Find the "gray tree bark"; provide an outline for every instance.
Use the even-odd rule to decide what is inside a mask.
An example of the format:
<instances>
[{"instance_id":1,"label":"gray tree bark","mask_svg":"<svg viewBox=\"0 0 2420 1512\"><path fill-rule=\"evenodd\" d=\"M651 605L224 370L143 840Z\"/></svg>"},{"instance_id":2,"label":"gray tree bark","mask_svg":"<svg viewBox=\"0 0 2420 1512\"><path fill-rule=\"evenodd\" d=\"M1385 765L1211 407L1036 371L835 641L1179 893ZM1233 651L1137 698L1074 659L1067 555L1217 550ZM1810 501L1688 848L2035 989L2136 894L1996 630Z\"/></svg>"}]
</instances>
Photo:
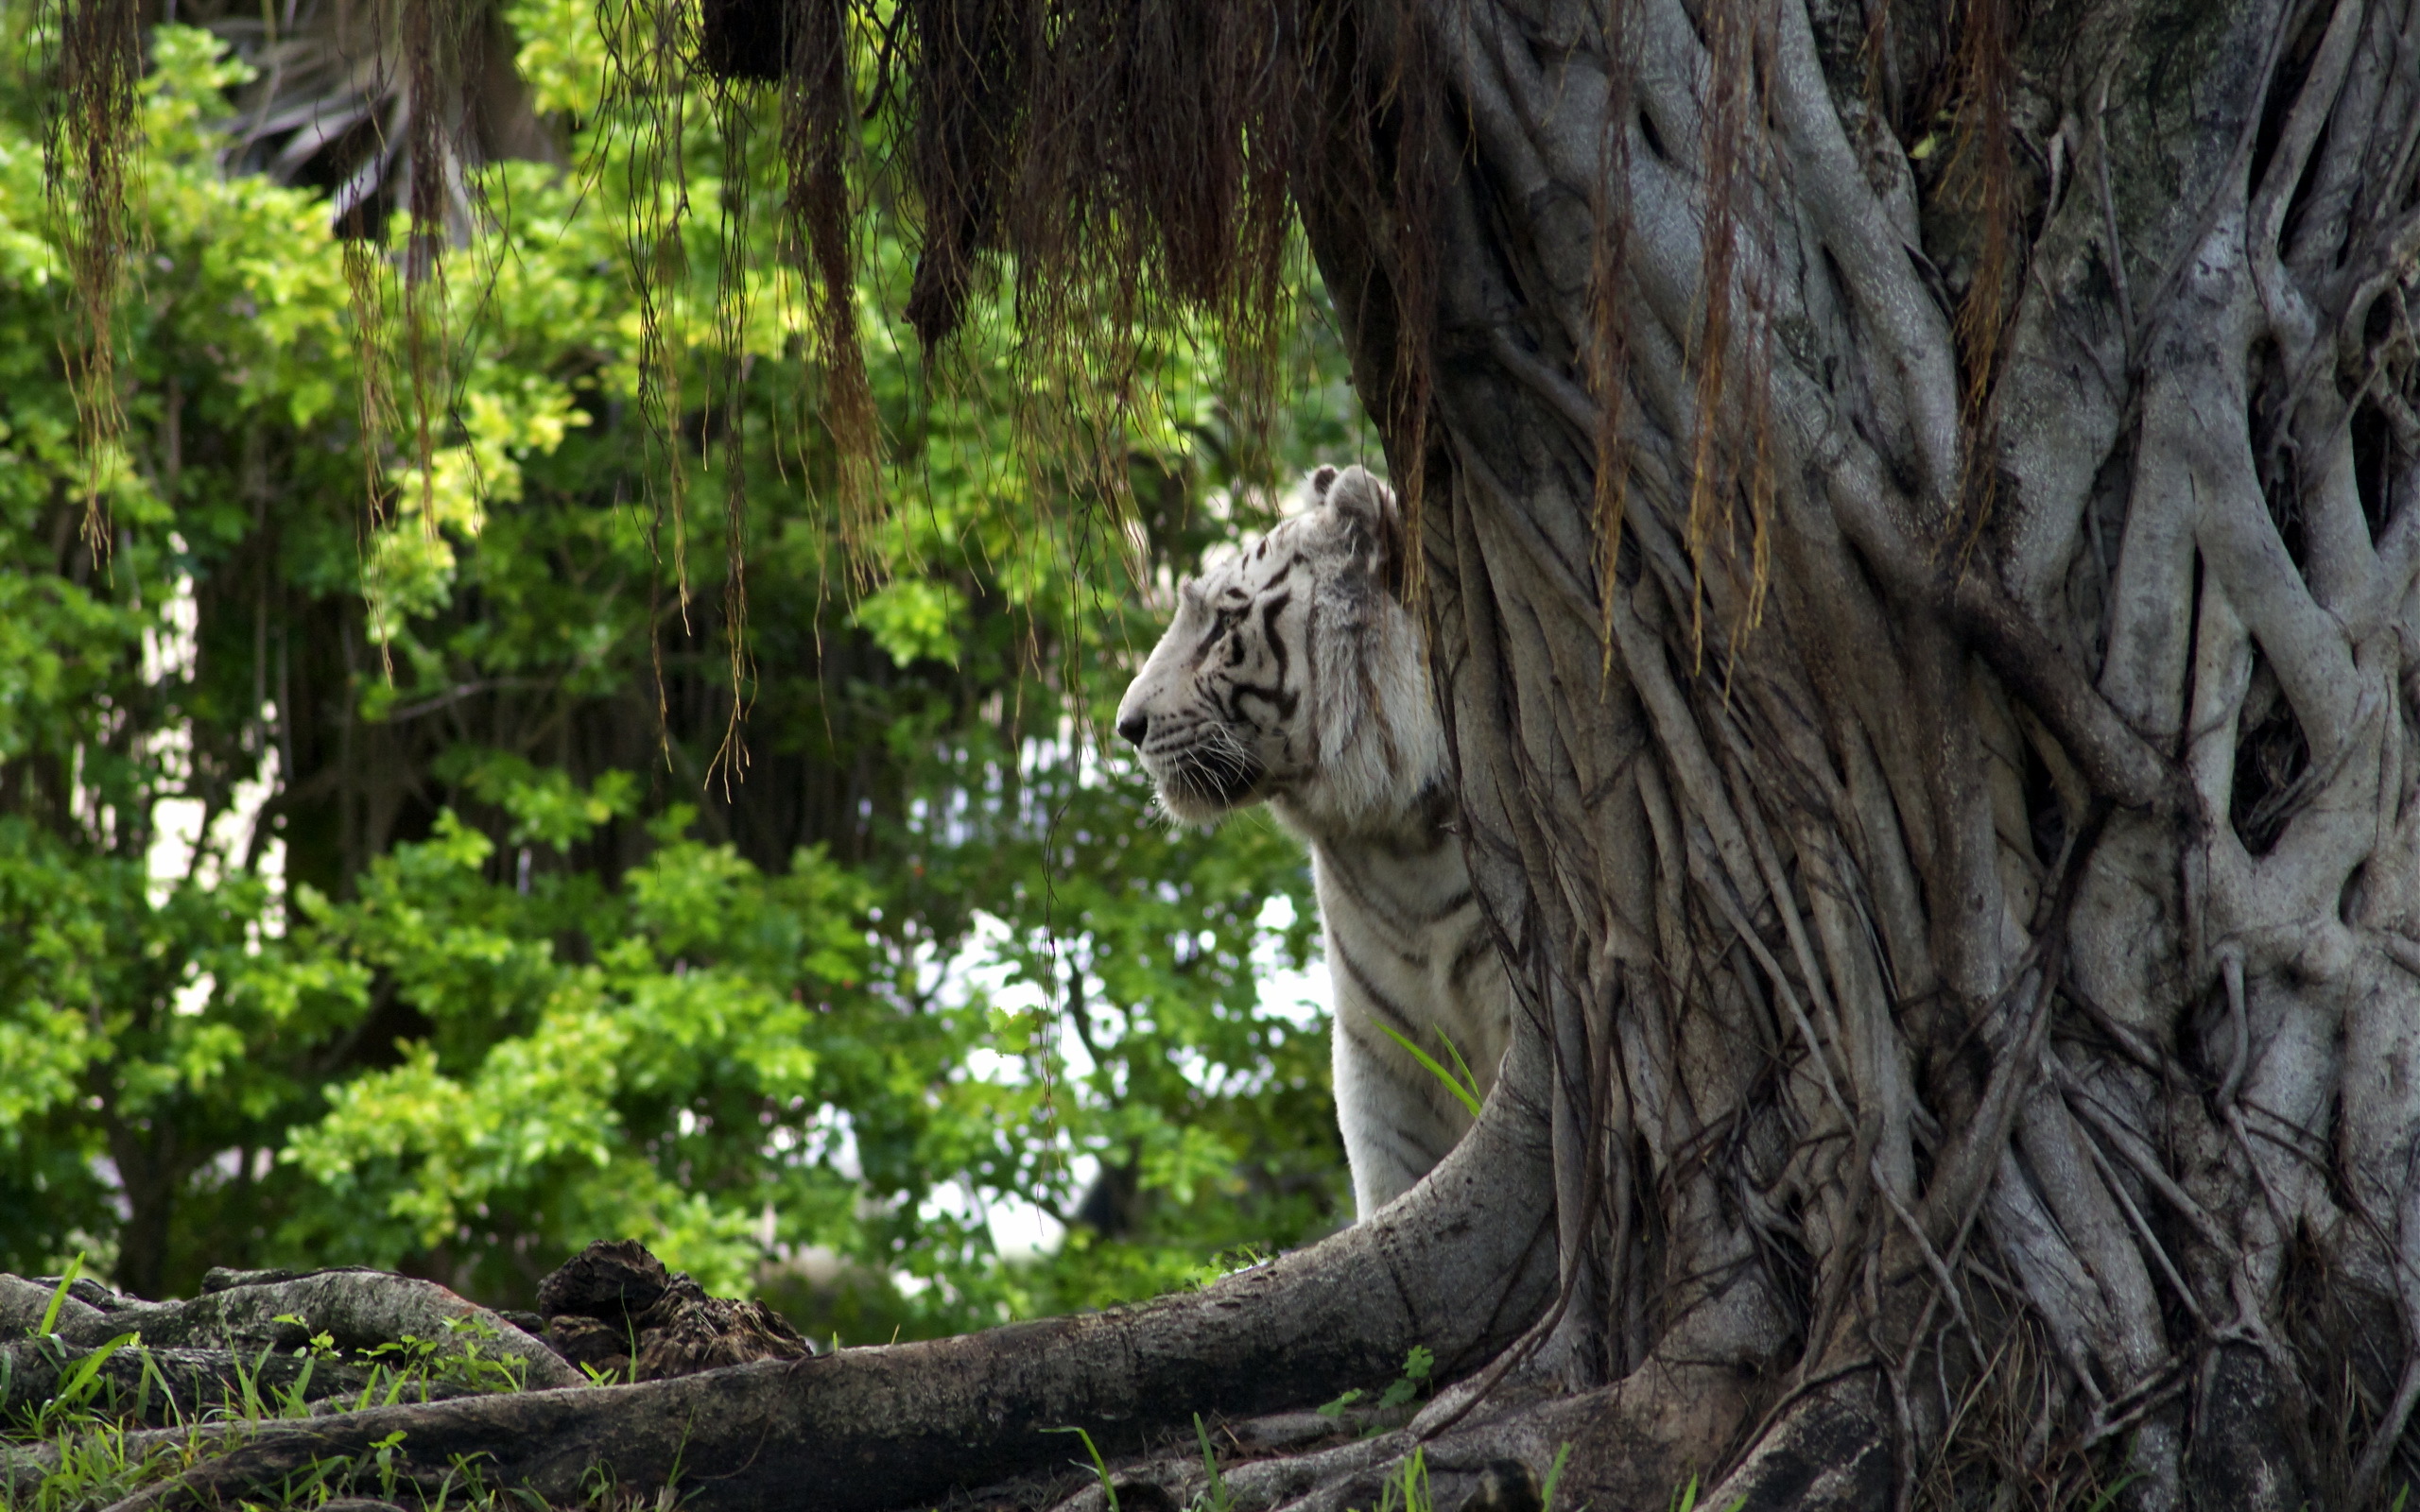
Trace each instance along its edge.
<instances>
[{"instance_id":1,"label":"gray tree bark","mask_svg":"<svg viewBox=\"0 0 2420 1512\"><path fill-rule=\"evenodd\" d=\"M1550 1096L1567 1300L1535 1366L1578 1388L1687 1366L1727 1372L1739 1435L1696 1446L1726 1507L2000 1503L2117 1484L2140 1507L2383 1506L2419 1466L2407 1429L2420 1384L2420 762L2411 705L2420 526L2412 291L2420 276L2420 9L2407 2L1922 6L1642 0L1616 6L1443 3L1365 39L1358 91L1394 167L1304 194L1307 224L1425 515L1430 602L1478 879L1556 1063ZM1574 1503L1621 1457L1617 1435L1582 1458Z\"/></svg>"}]
</instances>

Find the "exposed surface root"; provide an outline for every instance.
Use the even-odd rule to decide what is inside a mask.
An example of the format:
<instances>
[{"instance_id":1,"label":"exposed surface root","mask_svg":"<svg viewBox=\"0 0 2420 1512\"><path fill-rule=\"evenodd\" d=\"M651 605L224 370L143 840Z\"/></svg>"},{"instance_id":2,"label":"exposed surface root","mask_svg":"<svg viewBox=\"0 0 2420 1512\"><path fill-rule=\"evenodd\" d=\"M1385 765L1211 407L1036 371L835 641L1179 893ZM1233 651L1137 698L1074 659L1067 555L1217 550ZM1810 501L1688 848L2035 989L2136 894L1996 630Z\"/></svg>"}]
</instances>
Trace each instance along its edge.
<instances>
[{"instance_id":1,"label":"exposed surface root","mask_svg":"<svg viewBox=\"0 0 2420 1512\"><path fill-rule=\"evenodd\" d=\"M329 1465L364 1469L372 1448L400 1431L386 1466L419 1496L441 1497L470 1464L488 1484L574 1502L601 1475L627 1488L680 1485L688 1507L736 1511L791 1505L800 1486L815 1486L819 1507L846 1512L922 1504L1011 1477L1055 1474L1072 1452L1065 1428L1083 1427L1109 1451L1131 1452L1155 1434L1190 1429L1193 1413L1248 1415L1309 1405L1392 1379L1413 1345L1432 1350L1442 1374L1464 1373L1496 1355L1545 1310L1553 1286L1547 1150L1520 1100L1534 1093L1542 1058L1534 1040L1517 1046L1480 1124L1421 1190L1323 1244L1231 1277L1201 1292L1108 1313L1020 1324L959 1338L748 1365L639 1384L531 1392L372 1410L302 1423L265 1424L180 1478L122 1503L126 1508L216 1504ZM642 1265L592 1265L550 1294L556 1306L627 1307L662 1283ZM425 1284L383 1279L400 1290Z\"/></svg>"}]
</instances>

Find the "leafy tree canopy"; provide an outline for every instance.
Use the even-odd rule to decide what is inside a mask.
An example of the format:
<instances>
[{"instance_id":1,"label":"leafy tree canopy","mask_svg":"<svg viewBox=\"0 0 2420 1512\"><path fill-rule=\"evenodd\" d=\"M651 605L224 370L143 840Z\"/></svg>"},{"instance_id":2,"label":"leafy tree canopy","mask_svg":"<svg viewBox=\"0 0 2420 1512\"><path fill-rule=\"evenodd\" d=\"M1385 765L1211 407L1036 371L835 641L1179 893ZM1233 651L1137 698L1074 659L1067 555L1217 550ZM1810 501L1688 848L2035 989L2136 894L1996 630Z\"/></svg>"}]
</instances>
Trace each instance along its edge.
<instances>
[{"instance_id":1,"label":"leafy tree canopy","mask_svg":"<svg viewBox=\"0 0 2420 1512\"><path fill-rule=\"evenodd\" d=\"M88 1249L135 1290L189 1293L207 1265L357 1263L413 1270L505 1304L589 1237L633 1234L715 1289L771 1286L819 1332L910 1336L1149 1294L1332 1228L1348 1209L1328 1116L1321 1016L1265 1011L1263 980L1311 952L1308 886L1297 848L1264 822L1170 833L1091 737L1153 626L1147 604L1212 545L1267 518L1276 476L1362 449L1333 342L1314 326L1286 339L1287 407L1239 420L1216 336L1180 328L1142 347L1148 399L1049 469L1013 438L1077 412L994 301L975 301L945 361L927 366L906 324L907 237L877 213L852 295L879 425L879 521L849 511L804 292L761 216L735 260L713 215L677 217L643 278L623 250L671 196L724 206L779 195L778 164L729 161L702 108L665 156L660 111L606 96L605 39L578 0L527 0L510 9L518 66L562 161L495 163L470 177L443 273L407 284L406 238L338 240L327 194L224 168L248 66L208 30L155 27L138 112L146 147L113 371L128 424L94 467L78 442L70 254L44 192L38 100L20 94L0 116L0 1269L40 1272ZM1001 1255L989 1216L1003 1208L1055 1216L1066 1240L1031 1259ZM81 530L97 476L108 539Z\"/></svg>"}]
</instances>

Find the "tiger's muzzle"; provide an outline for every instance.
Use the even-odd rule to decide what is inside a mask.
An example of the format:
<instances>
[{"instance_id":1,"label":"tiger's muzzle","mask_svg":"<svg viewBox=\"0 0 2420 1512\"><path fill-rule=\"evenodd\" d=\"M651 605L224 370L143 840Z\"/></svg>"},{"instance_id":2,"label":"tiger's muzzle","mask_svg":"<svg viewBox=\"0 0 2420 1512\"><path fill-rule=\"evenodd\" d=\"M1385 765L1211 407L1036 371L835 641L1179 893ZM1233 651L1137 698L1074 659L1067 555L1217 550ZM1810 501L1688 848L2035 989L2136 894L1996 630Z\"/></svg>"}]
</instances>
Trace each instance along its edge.
<instances>
[{"instance_id":1,"label":"tiger's muzzle","mask_svg":"<svg viewBox=\"0 0 2420 1512\"><path fill-rule=\"evenodd\" d=\"M1260 799L1268 766L1231 733L1213 722L1193 723L1189 728L1193 738L1172 746L1164 741L1156 750L1151 737L1155 722L1148 712L1137 710L1124 713L1116 727L1119 736L1135 747L1168 813L1184 822L1203 823Z\"/></svg>"},{"instance_id":2,"label":"tiger's muzzle","mask_svg":"<svg viewBox=\"0 0 2420 1512\"><path fill-rule=\"evenodd\" d=\"M1260 787L1267 775L1265 765L1249 756L1226 752L1204 752L1198 749L1181 754L1168 761L1157 782L1164 800L1181 817L1188 816L1182 811L1196 808L1224 812L1243 807L1258 799Z\"/></svg>"}]
</instances>

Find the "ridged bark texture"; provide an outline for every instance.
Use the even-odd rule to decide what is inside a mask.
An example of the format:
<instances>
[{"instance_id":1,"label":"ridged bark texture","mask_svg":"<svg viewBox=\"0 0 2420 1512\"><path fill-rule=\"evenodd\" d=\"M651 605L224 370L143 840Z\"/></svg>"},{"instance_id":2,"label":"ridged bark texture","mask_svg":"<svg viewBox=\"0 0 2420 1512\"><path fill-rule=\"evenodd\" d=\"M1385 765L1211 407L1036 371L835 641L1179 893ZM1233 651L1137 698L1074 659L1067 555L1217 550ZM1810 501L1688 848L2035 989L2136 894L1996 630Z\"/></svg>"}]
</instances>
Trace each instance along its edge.
<instances>
[{"instance_id":1,"label":"ridged bark texture","mask_svg":"<svg viewBox=\"0 0 2420 1512\"><path fill-rule=\"evenodd\" d=\"M2406 1L1968 5L1630 0L1613 6L1442 0L1367 34L1335 97L1385 101L1357 118L1380 147L1300 191L1397 472L1423 499L1429 607L1479 885L1555 1058L1552 1125L1568 1300L1536 1365L1579 1387L1684 1361L1747 1382L1745 1431L1696 1449L1722 1507L2066 1503L2130 1475L2122 1500L2146 1508L2384 1506L2419 1466L2408 1430L2420 1375L2420 759L2409 678L2420 648L2420 452L2412 302L2420 238L2420 9Z\"/></svg>"}]
</instances>

